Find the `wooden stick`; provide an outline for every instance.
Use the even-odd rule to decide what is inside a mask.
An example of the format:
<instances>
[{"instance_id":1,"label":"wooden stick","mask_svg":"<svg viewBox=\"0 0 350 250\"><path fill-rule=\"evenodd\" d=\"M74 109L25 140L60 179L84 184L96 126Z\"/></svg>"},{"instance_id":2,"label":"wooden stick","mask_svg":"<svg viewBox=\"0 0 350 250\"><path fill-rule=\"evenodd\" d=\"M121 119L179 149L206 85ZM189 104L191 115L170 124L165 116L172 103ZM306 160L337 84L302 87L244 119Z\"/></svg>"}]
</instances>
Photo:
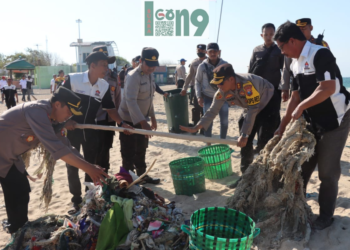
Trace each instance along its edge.
<instances>
[{"instance_id":1,"label":"wooden stick","mask_svg":"<svg viewBox=\"0 0 350 250\"><path fill-rule=\"evenodd\" d=\"M140 134L145 135L159 136L164 137L176 139L186 140L193 141L198 141L208 143L214 143L232 145L236 146L237 145L237 141L235 140L221 139L206 137L198 136L194 136L179 134L170 133L138 129L128 129L120 127L108 126L99 125L87 124L76 124L75 128L82 129L86 129L105 130L112 131L123 132L126 130L132 133Z\"/></svg>"},{"instance_id":2,"label":"wooden stick","mask_svg":"<svg viewBox=\"0 0 350 250\"><path fill-rule=\"evenodd\" d=\"M155 159L152 164L147 170L144 174L143 174L137 179L130 184L128 185L126 189L128 189L139 182L143 180L141 179L146 176L148 173L153 167L157 159Z\"/></svg>"}]
</instances>

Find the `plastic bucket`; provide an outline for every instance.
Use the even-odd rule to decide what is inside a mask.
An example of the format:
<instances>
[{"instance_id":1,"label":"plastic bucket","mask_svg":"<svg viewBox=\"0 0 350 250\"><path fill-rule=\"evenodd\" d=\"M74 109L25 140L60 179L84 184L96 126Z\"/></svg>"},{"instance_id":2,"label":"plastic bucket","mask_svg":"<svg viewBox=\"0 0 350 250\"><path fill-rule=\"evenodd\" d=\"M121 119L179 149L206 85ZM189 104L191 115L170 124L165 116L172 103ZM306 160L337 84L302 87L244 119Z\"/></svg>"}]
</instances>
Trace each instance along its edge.
<instances>
[{"instance_id":1,"label":"plastic bucket","mask_svg":"<svg viewBox=\"0 0 350 250\"><path fill-rule=\"evenodd\" d=\"M189 241L190 249L209 250L213 249L238 250L249 250L253 242L253 239L260 234L260 229L255 227L255 222L248 216L238 211L222 207L210 207L208 208L203 208L196 211L192 214L190 221L190 226L182 225L181 229L190 236L190 240Z\"/></svg>"},{"instance_id":2,"label":"plastic bucket","mask_svg":"<svg viewBox=\"0 0 350 250\"><path fill-rule=\"evenodd\" d=\"M190 196L194 194L203 192L206 190L205 187L204 160L199 157L191 157L175 160L169 163L170 168L174 186L176 195L186 195Z\"/></svg>"},{"instance_id":3,"label":"plastic bucket","mask_svg":"<svg viewBox=\"0 0 350 250\"><path fill-rule=\"evenodd\" d=\"M205 177L208 179L220 179L232 175L231 157L231 153L234 152L228 145L222 144L218 144L203 148L198 151L199 156L204 160Z\"/></svg>"}]
</instances>

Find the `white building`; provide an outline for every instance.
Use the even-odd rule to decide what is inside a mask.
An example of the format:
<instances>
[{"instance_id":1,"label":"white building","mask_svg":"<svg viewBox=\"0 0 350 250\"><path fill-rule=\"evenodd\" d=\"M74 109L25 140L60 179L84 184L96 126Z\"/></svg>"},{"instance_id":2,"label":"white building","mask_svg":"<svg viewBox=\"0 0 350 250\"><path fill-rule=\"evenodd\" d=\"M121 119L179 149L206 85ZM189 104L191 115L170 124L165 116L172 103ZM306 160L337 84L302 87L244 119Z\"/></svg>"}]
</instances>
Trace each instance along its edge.
<instances>
[{"instance_id":1,"label":"white building","mask_svg":"<svg viewBox=\"0 0 350 250\"><path fill-rule=\"evenodd\" d=\"M87 68L86 63L86 58L92 51L94 47L99 46L106 45L109 56L119 56L119 53L117 45L114 41L109 41L89 42L83 42L81 38L78 42L74 42L70 44L70 47L76 47L76 48L77 70L81 72L82 71L83 71ZM116 63L113 64L115 65L111 64L110 63L109 68L114 69L112 68L117 67Z\"/></svg>"}]
</instances>

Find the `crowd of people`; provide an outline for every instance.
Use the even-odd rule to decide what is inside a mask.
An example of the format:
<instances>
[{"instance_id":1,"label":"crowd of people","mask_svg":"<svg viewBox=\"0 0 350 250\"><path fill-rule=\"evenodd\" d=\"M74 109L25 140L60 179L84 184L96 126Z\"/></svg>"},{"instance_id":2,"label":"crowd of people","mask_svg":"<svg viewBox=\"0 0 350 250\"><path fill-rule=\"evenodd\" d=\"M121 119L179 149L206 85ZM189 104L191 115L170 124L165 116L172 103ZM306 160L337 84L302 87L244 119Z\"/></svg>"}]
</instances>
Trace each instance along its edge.
<instances>
[{"instance_id":1,"label":"crowd of people","mask_svg":"<svg viewBox=\"0 0 350 250\"><path fill-rule=\"evenodd\" d=\"M242 107L243 111L238 123L240 133L237 146L241 148L241 170L243 174L254 159L254 154L262 149L275 134L282 135L288 123L304 115L317 139L316 154L302 167L305 189L312 172L318 163L320 182L320 215L312 225L317 229L323 229L331 225L334 212L340 174L340 158L349 130L350 114L348 110L349 94L343 86L341 74L327 43L320 39L314 39L311 34L312 28L311 19L306 18L295 21L297 23L285 22L276 31L274 25L270 23L263 25L261 35L264 43L254 48L250 61L248 73L236 73L231 64L220 57L221 51L218 43L200 44L196 47L197 57L192 61L187 76L185 67L186 59L181 59L175 75L177 88L181 88L181 95L185 95L190 86L193 99L192 119L193 127L180 127L184 131L195 133L200 130L207 137L212 136L212 121L219 113L220 119L220 138L225 139L227 135L229 107L236 105ZM108 55L105 45L94 48L86 59L88 71L65 76L63 70L51 80L52 99L30 102L20 106L9 104L15 106L0 116L0 138L6 138L11 135L6 150L0 151L0 180L4 193L8 219L3 225L12 233L22 226L27 220L30 187L24 165L19 156L28 150L35 147L41 142L56 160L61 159L67 163L67 175L73 206L69 213L73 214L79 211L82 200L81 184L79 178L79 168L86 172L85 181L97 184L103 182L108 175L109 164L109 153L113 143L114 132L89 129L75 129L76 124L96 124L122 127L126 129L119 137L123 167L127 170L135 171L140 176L146 172L146 153L150 136L131 133L131 129L157 130L157 121L153 105L154 92L167 96L155 82L153 73L158 65L159 53L156 48L147 47L143 48L140 56L134 57L131 68L125 66L116 77L108 66L115 63L116 57ZM18 97L16 91L8 80L7 87L2 88L3 95ZM281 120L280 114L281 101L289 101L286 113ZM161 181L146 174L143 181L147 183L157 184ZM26 93L25 76L21 84L24 102ZM257 147L253 149L253 140L257 134ZM82 147L83 157L78 153Z\"/></svg>"}]
</instances>

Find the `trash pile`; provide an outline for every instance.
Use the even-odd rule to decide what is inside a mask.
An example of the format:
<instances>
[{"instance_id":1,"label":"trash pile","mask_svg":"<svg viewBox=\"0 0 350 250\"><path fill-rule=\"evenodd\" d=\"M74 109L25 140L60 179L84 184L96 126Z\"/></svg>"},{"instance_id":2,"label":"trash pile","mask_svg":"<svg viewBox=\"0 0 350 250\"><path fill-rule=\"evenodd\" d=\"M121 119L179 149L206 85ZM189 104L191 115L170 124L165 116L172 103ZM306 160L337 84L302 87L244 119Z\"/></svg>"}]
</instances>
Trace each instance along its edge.
<instances>
[{"instance_id":1,"label":"trash pile","mask_svg":"<svg viewBox=\"0 0 350 250\"><path fill-rule=\"evenodd\" d=\"M157 250L176 249L185 249L188 245L188 236L180 230L182 224L189 225L189 220L185 220L182 210L176 206L175 202L166 203L165 199L150 189L139 185L132 185L139 177L121 167L120 172L111 178L102 186L96 186L92 183L84 183L89 189L86 193L80 211L76 214L69 216L61 216L49 215L42 217L35 221L26 223L13 237L11 243L6 246L5 250L20 249L36 250L63 249L84 249L88 250L101 249L105 250L110 249L153 249Z\"/></svg>"}]
</instances>

